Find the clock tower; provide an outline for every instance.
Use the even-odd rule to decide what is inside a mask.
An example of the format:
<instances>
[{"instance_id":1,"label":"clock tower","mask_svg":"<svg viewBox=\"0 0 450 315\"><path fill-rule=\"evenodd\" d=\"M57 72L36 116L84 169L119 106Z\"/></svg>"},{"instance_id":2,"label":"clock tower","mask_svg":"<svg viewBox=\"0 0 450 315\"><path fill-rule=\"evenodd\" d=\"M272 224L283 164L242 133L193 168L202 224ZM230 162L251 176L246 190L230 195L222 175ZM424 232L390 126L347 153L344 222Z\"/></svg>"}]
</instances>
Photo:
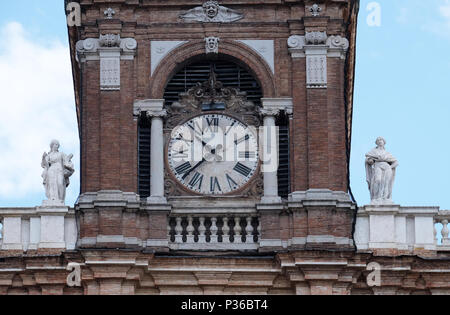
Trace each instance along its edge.
<instances>
[{"instance_id":1,"label":"clock tower","mask_svg":"<svg viewBox=\"0 0 450 315\"><path fill-rule=\"evenodd\" d=\"M95 0L67 1L66 6L81 148L81 193L74 207L64 206L64 178L73 173L70 157L58 151L58 141L52 141L52 152L44 155L42 164L59 192L35 208L0 208L0 294L173 295L269 295L450 294L450 276L448 266L450 212L434 207L403 207L392 203L392 185L398 161L384 149L384 138L377 139L377 147L365 156L373 204L357 208L351 194L348 172L351 135L356 28L359 0L271 0L263 1ZM184 310L176 301L164 307ZM250 299L244 307L255 306Z\"/></svg>"},{"instance_id":2,"label":"clock tower","mask_svg":"<svg viewBox=\"0 0 450 315\"><path fill-rule=\"evenodd\" d=\"M81 193L75 207L79 228L77 247L99 259L100 250L113 250L117 253L152 253L156 255L213 257L224 254L239 257L243 254L256 257L286 252L306 253L310 250L354 250L353 231L356 206L350 195L348 172L351 128L357 1L292 1L260 3L224 1L165 1L164 6L156 2L114 1L106 3L95 1L81 3L81 26L69 28L81 145Z\"/></svg>"},{"instance_id":3,"label":"clock tower","mask_svg":"<svg viewBox=\"0 0 450 315\"><path fill-rule=\"evenodd\" d=\"M272 252L281 250L354 248L352 238L355 206L349 194L348 167L350 146L356 9L355 1L335 1L317 4L306 2L265 5L258 9L251 4L233 5L232 1L200 1L197 6L168 2L164 8L150 2L144 5L129 3L103 5L95 2L82 5L82 27L70 28L82 157L81 194L76 205L80 228L78 244L79 248L128 248L166 252L187 249L191 250ZM263 17L270 12L278 12L282 18L271 20Z\"/></svg>"}]
</instances>

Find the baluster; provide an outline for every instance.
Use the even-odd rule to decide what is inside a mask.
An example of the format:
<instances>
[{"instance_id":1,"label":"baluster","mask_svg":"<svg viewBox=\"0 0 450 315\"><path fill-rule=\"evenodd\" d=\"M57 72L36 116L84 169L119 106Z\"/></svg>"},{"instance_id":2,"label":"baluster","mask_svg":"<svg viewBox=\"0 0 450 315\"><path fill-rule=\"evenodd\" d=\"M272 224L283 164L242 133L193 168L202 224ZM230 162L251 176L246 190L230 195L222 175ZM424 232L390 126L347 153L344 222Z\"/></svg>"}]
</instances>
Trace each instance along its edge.
<instances>
[{"instance_id":1,"label":"baluster","mask_svg":"<svg viewBox=\"0 0 450 315\"><path fill-rule=\"evenodd\" d=\"M194 243L194 236L193 231L194 233L195 229L193 225L193 218L194 217L190 216L188 218L188 224L186 229L187 233L187 243L191 244Z\"/></svg>"},{"instance_id":2,"label":"baluster","mask_svg":"<svg viewBox=\"0 0 450 315\"><path fill-rule=\"evenodd\" d=\"M259 219L257 221L257 233L258 231L257 239L260 240L261 240L262 236L261 233L261 225Z\"/></svg>"},{"instance_id":3,"label":"baluster","mask_svg":"<svg viewBox=\"0 0 450 315\"><path fill-rule=\"evenodd\" d=\"M230 220L226 217L224 217L223 220L223 225L222 230L223 234L222 237L222 242L225 243L230 243L230 228L228 224L228 220Z\"/></svg>"},{"instance_id":4,"label":"baluster","mask_svg":"<svg viewBox=\"0 0 450 315\"><path fill-rule=\"evenodd\" d=\"M435 221L434 222L433 228L434 236L434 240L436 245L438 245L438 241L437 234L436 224L439 222Z\"/></svg>"},{"instance_id":5,"label":"baluster","mask_svg":"<svg viewBox=\"0 0 450 315\"><path fill-rule=\"evenodd\" d=\"M170 219L167 225L167 237L170 241L171 237L171 231L172 229L170 223Z\"/></svg>"},{"instance_id":6,"label":"baluster","mask_svg":"<svg viewBox=\"0 0 450 315\"><path fill-rule=\"evenodd\" d=\"M253 237L252 231L253 233L252 219L251 217L247 217L246 219L247 221L247 225L245 231L246 229L246 243L252 243L254 242Z\"/></svg>"},{"instance_id":7,"label":"baluster","mask_svg":"<svg viewBox=\"0 0 450 315\"><path fill-rule=\"evenodd\" d=\"M443 227L441 232L442 236L442 244L444 245L448 245L450 244L449 235L448 221L449 220L445 219L441 221L443 222L442 223Z\"/></svg>"},{"instance_id":8,"label":"baluster","mask_svg":"<svg viewBox=\"0 0 450 315\"><path fill-rule=\"evenodd\" d=\"M212 244L218 243L218 234L217 236L218 230L217 223L217 219L216 217L212 217L211 220L211 225L210 229L211 233L210 239L210 243L214 243Z\"/></svg>"},{"instance_id":9,"label":"baluster","mask_svg":"<svg viewBox=\"0 0 450 315\"><path fill-rule=\"evenodd\" d=\"M206 236L205 234L206 230L205 221L205 217L200 217L199 220L200 224L198 229L199 231L199 237L198 235L199 240L198 242L203 244L206 243Z\"/></svg>"},{"instance_id":10,"label":"baluster","mask_svg":"<svg viewBox=\"0 0 450 315\"><path fill-rule=\"evenodd\" d=\"M175 236L175 243L183 243L183 236L182 234L183 230L182 223L182 219L181 217L177 217L176 219Z\"/></svg>"},{"instance_id":11,"label":"baluster","mask_svg":"<svg viewBox=\"0 0 450 315\"><path fill-rule=\"evenodd\" d=\"M235 217L235 221L234 232L235 230L234 241L236 243L242 243L242 228L240 224L241 220L241 218L239 217Z\"/></svg>"}]
</instances>

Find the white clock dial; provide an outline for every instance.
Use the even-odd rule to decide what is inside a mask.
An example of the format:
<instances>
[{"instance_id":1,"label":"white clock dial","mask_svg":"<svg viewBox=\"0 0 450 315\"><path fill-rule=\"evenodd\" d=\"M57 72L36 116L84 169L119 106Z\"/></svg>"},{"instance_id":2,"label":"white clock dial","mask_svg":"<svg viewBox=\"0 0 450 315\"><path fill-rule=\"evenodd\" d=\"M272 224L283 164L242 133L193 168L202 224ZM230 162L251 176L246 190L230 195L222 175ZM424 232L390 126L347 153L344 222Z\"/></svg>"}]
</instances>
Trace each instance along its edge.
<instances>
[{"instance_id":1,"label":"white clock dial","mask_svg":"<svg viewBox=\"0 0 450 315\"><path fill-rule=\"evenodd\" d=\"M168 148L168 162L170 170L177 180L188 189L197 193L207 195L220 195L232 193L240 189L248 183L257 171L259 162L258 145L256 131L234 118L226 115L218 114L208 114L193 118L187 122L175 128L172 133Z\"/></svg>"}]
</instances>

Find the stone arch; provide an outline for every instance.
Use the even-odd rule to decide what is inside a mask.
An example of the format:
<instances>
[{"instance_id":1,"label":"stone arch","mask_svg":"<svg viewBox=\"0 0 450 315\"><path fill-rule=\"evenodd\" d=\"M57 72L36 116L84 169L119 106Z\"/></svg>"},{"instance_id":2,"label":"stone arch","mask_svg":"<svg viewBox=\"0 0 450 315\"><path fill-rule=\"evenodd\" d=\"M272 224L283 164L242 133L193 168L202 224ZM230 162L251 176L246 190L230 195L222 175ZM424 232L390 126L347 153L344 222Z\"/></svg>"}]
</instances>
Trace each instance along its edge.
<instances>
[{"instance_id":1,"label":"stone arch","mask_svg":"<svg viewBox=\"0 0 450 315\"><path fill-rule=\"evenodd\" d=\"M259 55L259 54L243 44L235 41L224 40L220 42L219 56L241 65L249 70L260 84L263 92L263 97L268 98L275 97L276 93L274 76L269 66ZM207 58L205 51L205 43L202 41L190 42L175 49L160 62L153 75L150 88L151 98L158 99L163 98L165 88L170 80L181 68L190 63L203 58Z\"/></svg>"}]
</instances>

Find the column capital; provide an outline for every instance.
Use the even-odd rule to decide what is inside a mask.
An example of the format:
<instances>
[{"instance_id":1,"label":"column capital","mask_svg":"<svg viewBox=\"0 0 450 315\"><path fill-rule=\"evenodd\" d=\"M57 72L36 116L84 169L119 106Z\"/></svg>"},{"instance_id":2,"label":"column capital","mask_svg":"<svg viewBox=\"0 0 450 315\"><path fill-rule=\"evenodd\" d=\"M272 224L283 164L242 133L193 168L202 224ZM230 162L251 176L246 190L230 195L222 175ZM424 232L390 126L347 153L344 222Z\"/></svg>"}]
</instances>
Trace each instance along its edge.
<instances>
[{"instance_id":1,"label":"column capital","mask_svg":"<svg viewBox=\"0 0 450 315\"><path fill-rule=\"evenodd\" d=\"M104 35L100 35L99 38L89 38L81 40L76 43L76 48L78 61L82 63L86 61L95 60L100 60L102 54L108 53L112 53L117 52L122 60L133 60L136 52L137 46L137 41L133 38L121 38L119 34L106 34Z\"/></svg>"},{"instance_id":2,"label":"column capital","mask_svg":"<svg viewBox=\"0 0 450 315\"><path fill-rule=\"evenodd\" d=\"M292 98L265 98L261 99L263 107L260 111L260 113L264 116L274 116L278 115L281 111L285 111L287 115L292 115L293 111L293 102Z\"/></svg>"},{"instance_id":3,"label":"column capital","mask_svg":"<svg viewBox=\"0 0 450 315\"><path fill-rule=\"evenodd\" d=\"M280 110L278 109L267 109L261 108L259 111L260 114L264 117L272 117L277 116L280 112Z\"/></svg>"},{"instance_id":4,"label":"column capital","mask_svg":"<svg viewBox=\"0 0 450 315\"><path fill-rule=\"evenodd\" d=\"M323 53L329 57L337 57L345 60L346 53L349 47L349 42L347 38L337 35L328 36L325 32L306 32L306 35L294 35L290 36L287 43L289 51L293 59L294 58L303 58L310 54L317 54L320 49Z\"/></svg>"},{"instance_id":5,"label":"column capital","mask_svg":"<svg viewBox=\"0 0 450 315\"><path fill-rule=\"evenodd\" d=\"M137 117L143 112L149 117L158 117L162 118L166 116L167 115L167 111L163 108L164 106L164 99L150 99L146 100L137 100L134 102L133 111L134 116Z\"/></svg>"}]
</instances>

